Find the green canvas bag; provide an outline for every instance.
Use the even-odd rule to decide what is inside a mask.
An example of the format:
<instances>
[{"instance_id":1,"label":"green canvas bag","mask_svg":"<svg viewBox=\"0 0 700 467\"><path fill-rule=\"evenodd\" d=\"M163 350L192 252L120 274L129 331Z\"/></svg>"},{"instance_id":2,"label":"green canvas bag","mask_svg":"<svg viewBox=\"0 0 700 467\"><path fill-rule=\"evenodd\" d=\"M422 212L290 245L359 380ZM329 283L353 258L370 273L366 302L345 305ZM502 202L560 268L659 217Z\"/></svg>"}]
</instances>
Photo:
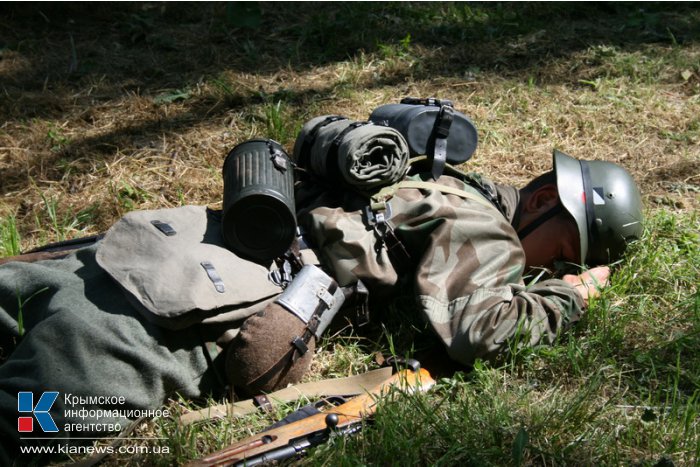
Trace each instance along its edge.
<instances>
[{"instance_id":1,"label":"green canvas bag","mask_svg":"<svg viewBox=\"0 0 700 467\"><path fill-rule=\"evenodd\" d=\"M180 208L130 212L111 227L99 245L96 257L98 264L123 288L127 295L147 319L167 328L179 329L226 312L228 320L243 319L261 309L283 290L268 279L271 268L241 258L225 247L221 230L220 213L201 206L185 206Z\"/></svg>"}]
</instances>

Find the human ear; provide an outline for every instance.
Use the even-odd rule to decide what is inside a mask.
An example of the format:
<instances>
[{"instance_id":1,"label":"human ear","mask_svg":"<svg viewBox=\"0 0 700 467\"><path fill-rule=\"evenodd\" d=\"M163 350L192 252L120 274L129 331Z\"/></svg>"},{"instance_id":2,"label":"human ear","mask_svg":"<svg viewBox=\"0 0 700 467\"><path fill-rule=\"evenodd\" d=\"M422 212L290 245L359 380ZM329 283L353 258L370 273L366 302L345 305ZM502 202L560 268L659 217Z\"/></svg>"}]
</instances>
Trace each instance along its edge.
<instances>
[{"instance_id":1,"label":"human ear","mask_svg":"<svg viewBox=\"0 0 700 467\"><path fill-rule=\"evenodd\" d=\"M559 203L559 198L557 189L554 184L547 184L540 187L531 194L525 204L526 211L533 214L543 213L548 211L554 207Z\"/></svg>"}]
</instances>

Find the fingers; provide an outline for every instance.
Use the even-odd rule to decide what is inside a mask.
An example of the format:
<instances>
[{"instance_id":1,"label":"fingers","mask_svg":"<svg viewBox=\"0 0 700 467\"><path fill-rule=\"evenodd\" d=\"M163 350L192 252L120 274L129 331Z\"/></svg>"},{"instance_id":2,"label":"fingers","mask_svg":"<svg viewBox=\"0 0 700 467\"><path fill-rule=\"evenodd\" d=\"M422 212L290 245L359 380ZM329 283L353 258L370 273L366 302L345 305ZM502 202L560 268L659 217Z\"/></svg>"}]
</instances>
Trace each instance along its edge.
<instances>
[{"instance_id":1,"label":"fingers","mask_svg":"<svg viewBox=\"0 0 700 467\"><path fill-rule=\"evenodd\" d=\"M565 275L562 279L574 287L574 288L581 296L587 306L590 298L599 296L601 289L609 285L610 268L606 266L600 266L586 271L579 275Z\"/></svg>"},{"instance_id":2,"label":"fingers","mask_svg":"<svg viewBox=\"0 0 700 467\"><path fill-rule=\"evenodd\" d=\"M606 266L599 266L584 272L578 276L573 276L577 278L579 282L600 288L608 286L609 284L610 269Z\"/></svg>"}]
</instances>

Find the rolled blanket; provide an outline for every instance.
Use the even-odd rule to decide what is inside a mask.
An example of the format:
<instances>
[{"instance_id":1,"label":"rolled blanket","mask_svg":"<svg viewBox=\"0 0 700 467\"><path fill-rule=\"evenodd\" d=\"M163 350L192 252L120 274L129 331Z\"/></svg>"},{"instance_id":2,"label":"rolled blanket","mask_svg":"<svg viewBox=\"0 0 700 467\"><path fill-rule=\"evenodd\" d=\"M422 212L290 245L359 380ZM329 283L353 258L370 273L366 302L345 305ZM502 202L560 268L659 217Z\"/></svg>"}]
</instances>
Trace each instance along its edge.
<instances>
[{"instance_id":1,"label":"rolled blanket","mask_svg":"<svg viewBox=\"0 0 700 467\"><path fill-rule=\"evenodd\" d=\"M404 177L408 169L409 155L408 145L402 135L396 129L366 122L356 122L337 116L325 116L312 119L303 126L295 144L294 157L298 164L333 186L349 187L367 194L376 192L379 188L396 183Z\"/></svg>"}]
</instances>

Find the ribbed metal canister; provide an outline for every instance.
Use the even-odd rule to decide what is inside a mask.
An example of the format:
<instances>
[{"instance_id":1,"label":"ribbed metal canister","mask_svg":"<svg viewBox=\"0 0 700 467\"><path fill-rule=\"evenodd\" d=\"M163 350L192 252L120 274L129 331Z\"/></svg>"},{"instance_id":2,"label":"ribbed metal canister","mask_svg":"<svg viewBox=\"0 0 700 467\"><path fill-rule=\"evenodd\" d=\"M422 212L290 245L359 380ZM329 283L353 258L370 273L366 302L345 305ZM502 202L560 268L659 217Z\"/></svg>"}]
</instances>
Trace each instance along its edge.
<instances>
[{"instance_id":1,"label":"ribbed metal canister","mask_svg":"<svg viewBox=\"0 0 700 467\"><path fill-rule=\"evenodd\" d=\"M235 146L226 157L223 168L224 190L222 224L222 233L227 246L235 253L241 257L258 262L267 262L285 253L296 236L296 226L293 167L290 158L279 143L270 139L252 139Z\"/></svg>"}]
</instances>

